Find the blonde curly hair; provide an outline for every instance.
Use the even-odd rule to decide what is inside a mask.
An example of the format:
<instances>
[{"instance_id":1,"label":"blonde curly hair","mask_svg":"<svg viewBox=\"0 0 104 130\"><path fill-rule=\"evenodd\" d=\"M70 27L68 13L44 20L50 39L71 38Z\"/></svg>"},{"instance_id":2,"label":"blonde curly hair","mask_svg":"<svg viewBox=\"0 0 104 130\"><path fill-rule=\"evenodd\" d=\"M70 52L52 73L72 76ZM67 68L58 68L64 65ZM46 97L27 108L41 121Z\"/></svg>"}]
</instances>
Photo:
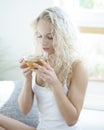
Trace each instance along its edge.
<instances>
[{"instance_id":1,"label":"blonde curly hair","mask_svg":"<svg viewBox=\"0 0 104 130\"><path fill-rule=\"evenodd\" d=\"M52 7L45 10L34 20L33 24L35 32L37 31L37 25L40 19L50 22L48 23L51 23L53 31L54 31L53 43L54 51L55 49L54 54L49 57L50 64L54 69L60 81L64 84L64 83L66 80L68 75L72 73L72 66L73 62L79 61L80 59L76 49L75 50L74 43L75 43L77 38L75 29L73 25L69 19L68 18L68 17L62 9L58 7ZM39 46L39 43L35 45L38 46ZM36 40L36 35L35 38ZM42 54L42 49L41 52Z\"/></svg>"}]
</instances>

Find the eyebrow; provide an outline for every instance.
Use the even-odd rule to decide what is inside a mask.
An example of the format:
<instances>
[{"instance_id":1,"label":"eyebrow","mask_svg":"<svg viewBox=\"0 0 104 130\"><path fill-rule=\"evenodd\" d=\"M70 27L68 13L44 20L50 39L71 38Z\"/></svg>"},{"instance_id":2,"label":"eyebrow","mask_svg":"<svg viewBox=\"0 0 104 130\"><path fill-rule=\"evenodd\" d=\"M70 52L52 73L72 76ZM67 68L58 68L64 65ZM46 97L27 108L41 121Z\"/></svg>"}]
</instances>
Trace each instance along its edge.
<instances>
[{"instance_id":1,"label":"eyebrow","mask_svg":"<svg viewBox=\"0 0 104 130\"><path fill-rule=\"evenodd\" d=\"M47 33L44 35L53 35L53 33L51 32ZM42 34L40 32L36 32L36 34Z\"/></svg>"}]
</instances>

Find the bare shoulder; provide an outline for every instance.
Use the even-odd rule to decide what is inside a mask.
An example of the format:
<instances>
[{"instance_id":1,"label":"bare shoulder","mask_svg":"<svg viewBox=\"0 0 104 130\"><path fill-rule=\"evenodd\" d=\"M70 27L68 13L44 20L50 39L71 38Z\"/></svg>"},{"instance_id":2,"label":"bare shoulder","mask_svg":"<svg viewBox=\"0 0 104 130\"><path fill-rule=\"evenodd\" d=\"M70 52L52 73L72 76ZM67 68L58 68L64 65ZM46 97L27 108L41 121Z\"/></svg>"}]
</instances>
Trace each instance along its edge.
<instances>
[{"instance_id":1,"label":"bare shoulder","mask_svg":"<svg viewBox=\"0 0 104 130\"><path fill-rule=\"evenodd\" d=\"M83 62L75 62L77 63L73 63L72 68L72 80L86 79L86 81L88 77L88 73L87 68Z\"/></svg>"},{"instance_id":2,"label":"bare shoulder","mask_svg":"<svg viewBox=\"0 0 104 130\"><path fill-rule=\"evenodd\" d=\"M68 88L74 90L72 89L76 89L80 90L81 88L81 90L87 87L88 81L88 73L87 68L83 62L75 62L77 63L73 63L72 68L72 73L71 77L70 84L68 87Z\"/></svg>"}]
</instances>

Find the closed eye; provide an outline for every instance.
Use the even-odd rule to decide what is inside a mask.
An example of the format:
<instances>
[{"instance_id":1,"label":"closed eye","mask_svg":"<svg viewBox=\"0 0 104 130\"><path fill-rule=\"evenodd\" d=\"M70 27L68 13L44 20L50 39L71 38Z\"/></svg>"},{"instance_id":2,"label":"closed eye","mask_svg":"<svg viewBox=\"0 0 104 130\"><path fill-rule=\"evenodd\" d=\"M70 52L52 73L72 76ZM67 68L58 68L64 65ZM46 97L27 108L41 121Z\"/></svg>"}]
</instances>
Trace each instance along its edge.
<instances>
[{"instance_id":1,"label":"closed eye","mask_svg":"<svg viewBox=\"0 0 104 130\"><path fill-rule=\"evenodd\" d=\"M53 40L53 37L49 36L46 37L50 40Z\"/></svg>"},{"instance_id":2,"label":"closed eye","mask_svg":"<svg viewBox=\"0 0 104 130\"><path fill-rule=\"evenodd\" d=\"M42 38L42 35L37 35L37 38Z\"/></svg>"}]
</instances>

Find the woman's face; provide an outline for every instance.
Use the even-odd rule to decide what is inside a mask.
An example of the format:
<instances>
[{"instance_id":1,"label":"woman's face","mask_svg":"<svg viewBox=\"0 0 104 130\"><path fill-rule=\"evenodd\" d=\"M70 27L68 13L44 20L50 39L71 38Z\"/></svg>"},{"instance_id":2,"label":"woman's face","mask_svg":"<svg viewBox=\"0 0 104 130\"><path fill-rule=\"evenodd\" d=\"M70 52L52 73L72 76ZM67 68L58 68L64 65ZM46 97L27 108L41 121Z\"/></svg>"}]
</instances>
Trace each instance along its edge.
<instances>
[{"instance_id":1,"label":"woman's face","mask_svg":"<svg viewBox=\"0 0 104 130\"><path fill-rule=\"evenodd\" d=\"M42 46L42 49L47 53L48 53L49 56L50 54L54 53L53 42L53 38L52 27L50 23L44 20L39 20L37 27L37 33L36 33L39 44L40 42Z\"/></svg>"}]
</instances>

